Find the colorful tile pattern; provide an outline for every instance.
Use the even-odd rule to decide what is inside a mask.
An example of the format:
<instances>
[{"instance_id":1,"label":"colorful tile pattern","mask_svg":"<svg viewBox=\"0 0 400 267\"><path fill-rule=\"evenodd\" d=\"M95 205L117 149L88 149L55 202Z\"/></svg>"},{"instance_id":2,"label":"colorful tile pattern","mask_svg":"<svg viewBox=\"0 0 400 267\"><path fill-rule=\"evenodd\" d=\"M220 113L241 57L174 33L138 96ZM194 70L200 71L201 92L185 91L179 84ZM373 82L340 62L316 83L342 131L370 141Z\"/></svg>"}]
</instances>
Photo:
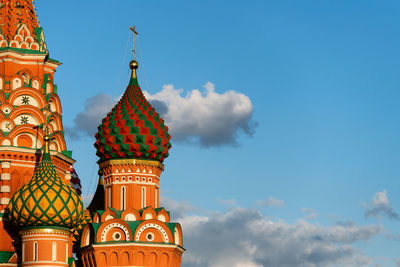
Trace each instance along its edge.
<instances>
[{"instance_id":1,"label":"colorful tile pattern","mask_svg":"<svg viewBox=\"0 0 400 267\"><path fill-rule=\"evenodd\" d=\"M95 146L101 162L110 159L150 159L157 160L161 162L168 156L168 152L171 146L169 141L171 137L168 132L168 128L164 123L164 121L146 99L143 94L139 86L136 78L132 78L129 85L120 101L104 119L98 129Z\"/></svg>"}]
</instances>

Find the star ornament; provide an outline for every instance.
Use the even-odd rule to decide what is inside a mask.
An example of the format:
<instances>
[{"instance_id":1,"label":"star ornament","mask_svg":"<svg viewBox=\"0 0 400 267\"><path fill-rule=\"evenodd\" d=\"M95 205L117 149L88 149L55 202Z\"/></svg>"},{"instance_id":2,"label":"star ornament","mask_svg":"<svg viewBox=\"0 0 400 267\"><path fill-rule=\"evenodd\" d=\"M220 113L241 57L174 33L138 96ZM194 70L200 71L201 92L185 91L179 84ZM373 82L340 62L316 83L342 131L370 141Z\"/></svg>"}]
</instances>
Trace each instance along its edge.
<instances>
[{"instance_id":1,"label":"star ornament","mask_svg":"<svg viewBox=\"0 0 400 267\"><path fill-rule=\"evenodd\" d=\"M21 124L28 124L29 118L26 116L21 116Z\"/></svg>"},{"instance_id":2,"label":"star ornament","mask_svg":"<svg viewBox=\"0 0 400 267\"><path fill-rule=\"evenodd\" d=\"M29 104L30 101L29 96L23 96L22 99L22 104L26 105L30 105Z\"/></svg>"}]
</instances>

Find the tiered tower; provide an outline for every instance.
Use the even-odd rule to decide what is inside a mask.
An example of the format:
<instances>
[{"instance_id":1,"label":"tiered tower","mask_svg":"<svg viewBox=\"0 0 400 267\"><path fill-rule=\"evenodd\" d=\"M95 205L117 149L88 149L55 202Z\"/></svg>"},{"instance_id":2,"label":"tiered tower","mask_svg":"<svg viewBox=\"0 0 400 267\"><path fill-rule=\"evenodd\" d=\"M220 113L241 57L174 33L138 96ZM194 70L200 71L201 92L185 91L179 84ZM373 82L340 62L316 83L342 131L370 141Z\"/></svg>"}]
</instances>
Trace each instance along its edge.
<instances>
[{"instance_id":1,"label":"tiered tower","mask_svg":"<svg viewBox=\"0 0 400 267\"><path fill-rule=\"evenodd\" d=\"M12 236L17 233L6 224L5 209L9 203L11 196L32 177L35 169L38 165L42 153L40 149L44 144L43 139L47 133L50 137L49 144L51 157L58 175L69 184L71 177L71 167L74 161L71 157L71 152L67 150L65 141L61 116L62 112L60 100L57 93L57 87L54 83L54 74L57 68L61 63L49 57L49 53L45 41L43 29L39 26L32 0L0 0L0 166L0 234L1 238L0 247L0 263L15 262L16 256ZM75 188L79 191L79 180L73 179Z\"/></svg>"},{"instance_id":2,"label":"tiered tower","mask_svg":"<svg viewBox=\"0 0 400 267\"><path fill-rule=\"evenodd\" d=\"M127 89L119 102L106 117L98 128L95 145L99 158L100 182L92 203L87 210L93 212L93 222L86 225L81 236L81 242L83 263L85 267L104 266L149 266L172 267L180 266L183 251L182 244L182 230L180 224L170 222L170 213L159 205L159 189L160 175L164 168L163 161L168 155L168 151L171 146L167 127L157 113L144 96L138 84L136 72L139 64L134 60L135 52L133 48L133 60L130 64L132 75ZM134 38L136 33L133 26Z\"/></svg>"}]
</instances>

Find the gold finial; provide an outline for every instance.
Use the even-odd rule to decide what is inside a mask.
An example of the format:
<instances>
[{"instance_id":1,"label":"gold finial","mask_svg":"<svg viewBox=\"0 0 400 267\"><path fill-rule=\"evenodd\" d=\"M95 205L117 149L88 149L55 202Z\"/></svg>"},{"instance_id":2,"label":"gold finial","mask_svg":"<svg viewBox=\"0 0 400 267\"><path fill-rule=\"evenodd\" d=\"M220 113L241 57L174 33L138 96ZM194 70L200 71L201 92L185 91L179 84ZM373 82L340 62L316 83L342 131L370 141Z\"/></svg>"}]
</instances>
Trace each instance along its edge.
<instances>
[{"instance_id":1,"label":"gold finial","mask_svg":"<svg viewBox=\"0 0 400 267\"><path fill-rule=\"evenodd\" d=\"M49 116L51 116L51 110L50 105L47 105L44 109L49 113L46 117L45 126L45 130L44 143L45 141L44 148L44 153L50 153L50 141L51 139L49 135L50 133L49 125L48 120L49 120Z\"/></svg>"},{"instance_id":2,"label":"gold finial","mask_svg":"<svg viewBox=\"0 0 400 267\"><path fill-rule=\"evenodd\" d=\"M46 134L44 137L44 154L49 154L50 152L50 137Z\"/></svg>"},{"instance_id":3,"label":"gold finial","mask_svg":"<svg viewBox=\"0 0 400 267\"><path fill-rule=\"evenodd\" d=\"M133 58L129 65L129 66L132 71L132 78L136 78L136 68L137 70L139 66L137 61L135 59L135 36L139 34L138 33L135 29L135 26L133 26L129 29L133 32Z\"/></svg>"}]
</instances>

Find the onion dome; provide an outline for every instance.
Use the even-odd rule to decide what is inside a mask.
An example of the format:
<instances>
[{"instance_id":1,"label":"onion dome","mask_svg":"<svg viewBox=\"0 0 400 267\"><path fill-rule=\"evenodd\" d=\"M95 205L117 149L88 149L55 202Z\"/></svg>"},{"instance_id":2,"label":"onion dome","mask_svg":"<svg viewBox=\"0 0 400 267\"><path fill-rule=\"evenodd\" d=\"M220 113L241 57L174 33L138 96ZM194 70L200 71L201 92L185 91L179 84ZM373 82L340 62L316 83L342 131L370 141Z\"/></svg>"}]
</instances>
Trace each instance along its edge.
<instances>
[{"instance_id":1,"label":"onion dome","mask_svg":"<svg viewBox=\"0 0 400 267\"><path fill-rule=\"evenodd\" d=\"M81 236L82 231L86 224L91 223L92 223L92 221L91 216L89 211L85 209L82 216L80 221L78 225L76 227L74 231L74 236L75 240L79 240Z\"/></svg>"},{"instance_id":2,"label":"onion dome","mask_svg":"<svg viewBox=\"0 0 400 267\"><path fill-rule=\"evenodd\" d=\"M95 146L97 150L97 154L100 158L100 162L112 159L144 159L157 160L161 162L168 156L168 151L171 146L170 141L170 136L168 132L168 128L164 123L164 121L146 99L138 84L136 76L136 70L139 64L134 60L129 64L132 71L132 76L128 87L118 103L106 117L102 120L102 124L98 128Z\"/></svg>"},{"instance_id":3,"label":"onion dome","mask_svg":"<svg viewBox=\"0 0 400 267\"><path fill-rule=\"evenodd\" d=\"M11 219L13 223L21 227L40 226L55 226L68 228L72 229L80 223L83 215L83 204L81 198L74 189L59 177L51 161L49 149L49 145L50 137L44 136L45 148L42 159L32 178L13 194L8 207Z\"/></svg>"}]
</instances>

